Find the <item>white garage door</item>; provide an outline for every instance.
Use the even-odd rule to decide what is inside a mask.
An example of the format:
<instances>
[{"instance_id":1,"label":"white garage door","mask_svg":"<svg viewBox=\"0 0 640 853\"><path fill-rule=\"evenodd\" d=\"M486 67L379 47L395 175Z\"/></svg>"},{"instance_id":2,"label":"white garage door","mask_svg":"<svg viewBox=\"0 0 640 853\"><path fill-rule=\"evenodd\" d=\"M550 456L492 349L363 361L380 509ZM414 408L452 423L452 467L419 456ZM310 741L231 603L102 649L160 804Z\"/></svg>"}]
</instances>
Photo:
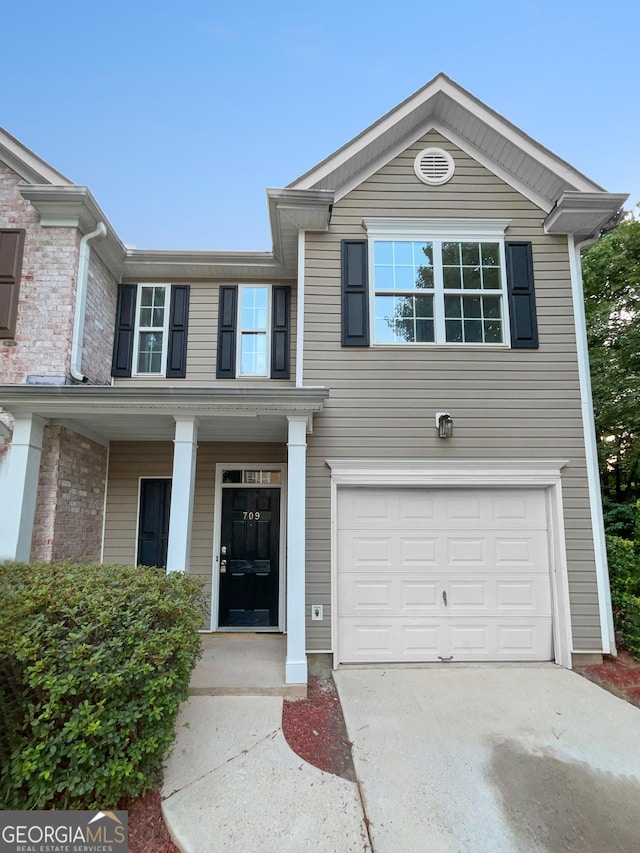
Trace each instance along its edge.
<instances>
[{"instance_id":1,"label":"white garage door","mask_svg":"<svg viewBox=\"0 0 640 853\"><path fill-rule=\"evenodd\" d=\"M380 489L351 487L338 490L338 655L341 662L413 661L550 660L553 656L547 521L544 490L529 489Z\"/></svg>"}]
</instances>

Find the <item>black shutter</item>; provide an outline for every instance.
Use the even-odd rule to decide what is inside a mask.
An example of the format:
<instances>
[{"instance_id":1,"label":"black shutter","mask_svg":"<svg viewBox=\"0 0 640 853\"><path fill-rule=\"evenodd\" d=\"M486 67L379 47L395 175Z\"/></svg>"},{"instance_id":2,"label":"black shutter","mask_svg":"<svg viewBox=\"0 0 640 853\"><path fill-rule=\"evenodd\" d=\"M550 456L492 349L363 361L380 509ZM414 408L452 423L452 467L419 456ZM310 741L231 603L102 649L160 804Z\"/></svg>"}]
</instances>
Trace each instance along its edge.
<instances>
[{"instance_id":1,"label":"black shutter","mask_svg":"<svg viewBox=\"0 0 640 853\"><path fill-rule=\"evenodd\" d=\"M237 303L237 297L238 291L237 286L221 286L219 292L218 339L216 374L217 378L235 378Z\"/></svg>"},{"instance_id":2,"label":"black shutter","mask_svg":"<svg viewBox=\"0 0 640 853\"><path fill-rule=\"evenodd\" d=\"M118 288L112 369L111 374L117 377L131 377L135 327L135 318L137 291L137 286L133 284L121 284Z\"/></svg>"},{"instance_id":3,"label":"black shutter","mask_svg":"<svg viewBox=\"0 0 640 853\"><path fill-rule=\"evenodd\" d=\"M166 374L166 378L182 378L186 377L187 342L189 303L190 287L186 285L173 285L171 289L171 296L169 324L168 352Z\"/></svg>"},{"instance_id":4,"label":"black shutter","mask_svg":"<svg viewBox=\"0 0 640 853\"><path fill-rule=\"evenodd\" d=\"M368 286L367 263L367 240L342 240L342 346L369 346Z\"/></svg>"},{"instance_id":5,"label":"black shutter","mask_svg":"<svg viewBox=\"0 0 640 853\"><path fill-rule=\"evenodd\" d=\"M271 378L278 379L290 379L290 300L291 288L287 286L272 286L272 330L271 353Z\"/></svg>"},{"instance_id":6,"label":"black shutter","mask_svg":"<svg viewBox=\"0 0 640 853\"><path fill-rule=\"evenodd\" d=\"M511 348L539 348L538 337L534 285L532 253L532 246L530 242L507 242L505 245L511 333Z\"/></svg>"},{"instance_id":7,"label":"black shutter","mask_svg":"<svg viewBox=\"0 0 640 853\"><path fill-rule=\"evenodd\" d=\"M0 234L0 339L11 339L15 337L17 315L25 233L24 229L1 229Z\"/></svg>"}]
</instances>

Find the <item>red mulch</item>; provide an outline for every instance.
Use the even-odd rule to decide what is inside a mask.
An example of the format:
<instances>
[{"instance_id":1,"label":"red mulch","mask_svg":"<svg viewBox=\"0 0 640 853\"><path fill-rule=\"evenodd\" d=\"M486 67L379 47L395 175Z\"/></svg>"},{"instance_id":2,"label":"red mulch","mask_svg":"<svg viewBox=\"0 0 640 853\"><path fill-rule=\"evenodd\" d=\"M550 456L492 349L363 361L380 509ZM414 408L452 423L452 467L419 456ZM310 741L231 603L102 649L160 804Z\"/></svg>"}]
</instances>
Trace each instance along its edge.
<instances>
[{"instance_id":1,"label":"red mulch","mask_svg":"<svg viewBox=\"0 0 640 853\"><path fill-rule=\"evenodd\" d=\"M179 849L172 842L161 813L161 798L158 791L152 791L142 797L119 804L119 807L128 811L128 822L129 840L128 847L129 853L180 853Z\"/></svg>"},{"instance_id":2,"label":"red mulch","mask_svg":"<svg viewBox=\"0 0 640 853\"><path fill-rule=\"evenodd\" d=\"M348 738L340 702L332 677L330 673L320 676L310 676L308 682L308 693L306 699L284 701L283 709L283 733L292 750L306 761L322 770L352 781L356 781L351 751L351 744Z\"/></svg>"},{"instance_id":3,"label":"red mulch","mask_svg":"<svg viewBox=\"0 0 640 853\"><path fill-rule=\"evenodd\" d=\"M610 692L636 706L640 708L640 661L634 659L625 651L620 651L617 657L605 656L602 664L576 667L577 672Z\"/></svg>"}]
</instances>

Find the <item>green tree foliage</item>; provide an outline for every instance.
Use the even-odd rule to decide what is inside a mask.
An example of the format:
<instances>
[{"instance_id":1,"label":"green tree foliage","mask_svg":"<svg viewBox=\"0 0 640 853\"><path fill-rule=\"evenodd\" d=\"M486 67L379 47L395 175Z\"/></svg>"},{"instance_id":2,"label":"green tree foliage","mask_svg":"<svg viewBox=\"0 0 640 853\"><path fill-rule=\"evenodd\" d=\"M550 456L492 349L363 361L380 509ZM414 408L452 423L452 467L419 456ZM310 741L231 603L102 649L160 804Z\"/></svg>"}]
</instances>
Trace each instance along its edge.
<instances>
[{"instance_id":1,"label":"green tree foliage","mask_svg":"<svg viewBox=\"0 0 640 853\"><path fill-rule=\"evenodd\" d=\"M604 496L618 503L635 501L640 495L640 221L626 220L603 237L583 254L583 273L596 429L598 441L601 481Z\"/></svg>"}]
</instances>

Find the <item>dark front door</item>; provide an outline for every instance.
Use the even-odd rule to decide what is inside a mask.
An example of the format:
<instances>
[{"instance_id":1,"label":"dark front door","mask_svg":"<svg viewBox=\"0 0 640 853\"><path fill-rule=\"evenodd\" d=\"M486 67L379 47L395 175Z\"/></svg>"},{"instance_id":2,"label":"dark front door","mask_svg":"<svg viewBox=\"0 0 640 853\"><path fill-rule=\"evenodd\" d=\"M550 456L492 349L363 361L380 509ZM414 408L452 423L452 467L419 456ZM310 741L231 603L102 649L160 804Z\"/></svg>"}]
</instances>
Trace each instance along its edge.
<instances>
[{"instance_id":1,"label":"dark front door","mask_svg":"<svg viewBox=\"0 0 640 853\"><path fill-rule=\"evenodd\" d=\"M223 490L221 530L221 552L219 556L220 585L219 592L219 627L278 627L280 490L264 488L234 488Z\"/></svg>"},{"instance_id":2,"label":"dark front door","mask_svg":"<svg viewBox=\"0 0 640 853\"><path fill-rule=\"evenodd\" d=\"M138 565L144 565L164 567L167 561L167 554L171 489L171 479L157 479L142 479L141 484L139 526L137 561Z\"/></svg>"}]
</instances>

